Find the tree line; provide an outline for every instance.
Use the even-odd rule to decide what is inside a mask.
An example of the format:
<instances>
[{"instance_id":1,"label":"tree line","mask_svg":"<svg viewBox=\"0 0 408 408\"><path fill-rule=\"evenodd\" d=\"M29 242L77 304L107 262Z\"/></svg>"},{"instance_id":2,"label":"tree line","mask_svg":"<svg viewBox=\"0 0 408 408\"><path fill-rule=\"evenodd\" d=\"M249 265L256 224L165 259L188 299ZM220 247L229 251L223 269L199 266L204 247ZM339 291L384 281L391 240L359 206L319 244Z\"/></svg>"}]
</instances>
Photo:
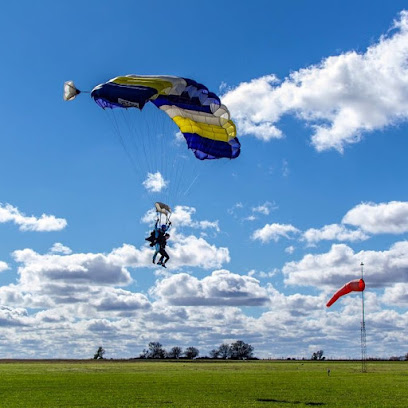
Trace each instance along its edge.
<instances>
[{"instance_id":1,"label":"tree line","mask_svg":"<svg viewBox=\"0 0 408 408\"><path fill-rule=\"evenodd\" d=\"M164 349L161 343L157 342L150 342L147 348L141 352L138 358L141 359L178 359L183 358L190 359L194 359L198 357L200 353L196 347L188 347L184 350L178 346L172 347L168 352ZM250 359L256 359L253 354L254 350L253 346L242 341L237 341L230 344L223 343L217 348L210 351L209 356L205 356L200 358L223 359L241 360ZM313 353L310 360L324 361L326 358L323 350L319 350ZM100 346L94 355L94 359L104 359L105 350ZM408 361L408 352L404 356L391 356L388 360L393 361ZM370 357L366 360L387 360L383 358L374 358ZM287 358L287 360L295 360L295 358Z\"/></svg>"},{"instance_id":2,"label":"tree line","mask_svg":"<svg viewBox=\"0 0 408 408\"><path fill-rule=\"evenodd\" d=\"M144 348L138 358L141 359L181 359L179 358L194 359L199 357L200 353L198 349L192 346L188 347L184 350L178 346L173 346L170 350L166 350L160 342L150 342L145 350ZM200 357L202 358L223 359L242 360L255 358L254 355L254 347L240 340L229 344L223 343L218 347L210 351L209 356ZM94 355L94 359L104 359L105 350L100 346Z\"/></svg>"}]
</instances>

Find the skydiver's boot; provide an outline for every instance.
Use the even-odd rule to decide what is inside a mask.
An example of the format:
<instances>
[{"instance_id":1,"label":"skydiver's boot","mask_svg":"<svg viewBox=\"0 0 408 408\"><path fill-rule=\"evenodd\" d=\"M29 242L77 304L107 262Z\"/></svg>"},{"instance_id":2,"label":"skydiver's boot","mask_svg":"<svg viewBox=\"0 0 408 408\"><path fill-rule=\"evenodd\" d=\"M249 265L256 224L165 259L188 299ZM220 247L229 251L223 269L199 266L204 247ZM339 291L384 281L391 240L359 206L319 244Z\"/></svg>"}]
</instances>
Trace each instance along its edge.
<instances>
[{"instance_id":1,"label":"skydiver's boot","mask_svg":"<svg viewBox=\"0 0 408 408\"><path fill-rule=\"evenodd\" d=\"M167 268L164 262L163 264L162 262L161 266L165 268Z\"/></svg>"}]
</instances>

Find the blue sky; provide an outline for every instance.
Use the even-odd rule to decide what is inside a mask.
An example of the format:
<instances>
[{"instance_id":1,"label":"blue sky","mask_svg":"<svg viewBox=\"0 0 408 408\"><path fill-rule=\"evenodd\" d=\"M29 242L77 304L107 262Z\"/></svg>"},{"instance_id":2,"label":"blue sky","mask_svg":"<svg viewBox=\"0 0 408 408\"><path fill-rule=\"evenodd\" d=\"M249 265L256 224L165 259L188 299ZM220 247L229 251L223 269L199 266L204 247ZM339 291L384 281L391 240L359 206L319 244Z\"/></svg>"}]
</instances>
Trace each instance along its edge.
<instances>
[{"instance_id":1,"label":"blue sky","mask_svg":"<svg viewBox=\"0 0 408 408\"><path fill-rule=\"evenodd\" d=\"M322 348L328 357L359 357L360 297L353 293L327 309L326 302L343 283L360 277L360 261L365 263L368 356L388 357L407 353L408 262L407 123L408 113L408 15L402 1L337 1L225 2L194 5L186 1L145 3L97 1L60 3L44 1L38 5L25 1L3 5L0 13L2 98L1 105L0 204L0 357L90 357L101 344L109 357L136 357L150 341L160 341L166 348L196 346L202 355L223 342L243 340L252 344L258 357L307 357ZM72 80L85 92L113 77L128 74L166 74L193 78L221 96L237 126L243 152L237 160L212 163L198 162L180 139L171 120L152 109L120 119L123 126L136 122L133 131L120 133L127 140L123 149L111 120L85 93L70 103L62 101L63 81ZM152 250L143 241L155 218L151 211L155 201L169 201L174 211L167 270L151 265ZM159 193L149 192L143 185L148 173L160 172L169 185ZM131 141L142 139L148 155Z\"/></svg>"}]
</instances>

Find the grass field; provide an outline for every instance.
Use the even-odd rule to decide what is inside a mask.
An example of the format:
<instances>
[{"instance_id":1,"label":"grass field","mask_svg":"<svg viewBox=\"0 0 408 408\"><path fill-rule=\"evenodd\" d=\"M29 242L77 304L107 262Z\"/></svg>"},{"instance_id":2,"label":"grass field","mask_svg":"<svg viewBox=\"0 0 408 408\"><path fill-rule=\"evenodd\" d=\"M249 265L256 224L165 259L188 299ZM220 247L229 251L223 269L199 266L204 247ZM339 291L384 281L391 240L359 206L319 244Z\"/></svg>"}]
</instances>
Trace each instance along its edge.
<instances>
[{"instance_id":1,"label":"grass field","mask_svg":"<svg viewBox=\"0 0 408 408\"><path fill-rule=\"evenodd\" d=\"M408 408L408 362L372 362L368 364L368 373L361 373L361 365L357 362L302 362L298 361L282 362L270 361L222 362L200 361L163 362L147 361L122 362L110 361L52 362L0 362L0 408L29 407L51 408L66 407L118 408L137 407L178 407L182 408L207 407L259 407L272 408L296 406L348 407ZM328 377L327 368L332 371Z\"/></svg>"}]
</instances>

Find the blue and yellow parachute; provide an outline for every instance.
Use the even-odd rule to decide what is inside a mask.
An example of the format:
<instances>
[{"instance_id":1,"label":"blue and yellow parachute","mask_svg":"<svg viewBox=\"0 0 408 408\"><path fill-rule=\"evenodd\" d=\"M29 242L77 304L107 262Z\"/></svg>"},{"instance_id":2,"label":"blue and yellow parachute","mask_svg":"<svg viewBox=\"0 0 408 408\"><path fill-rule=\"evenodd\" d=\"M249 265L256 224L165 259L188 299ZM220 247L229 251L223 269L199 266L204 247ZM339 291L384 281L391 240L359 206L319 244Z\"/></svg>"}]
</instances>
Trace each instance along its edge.
<instances>
[{"instance_id":1,"label":"blue and yellow parachute","mask_svg":"<svg viewBox=\"0 0 408 408\"><path fill-rule=\"evenodd\" d=\"M172 76L146 76L128 75L114 78L97 86L92 90L91 95L95 102L104 109L125 108L136 108L142 110L146 102L151 102L169 115L177 125L185 138L189 149L193 150L196 157L201 160L225 158L233 159L239 156L241 146L236 134L236 126L230 118L230 114L226 106L222 104L219 97L215 94L209 91L207 87L190 79ZM68 88L67 100L72 99L79 92L72 83L68 82L64 85Z\"/></svg>"}]
</instances>

